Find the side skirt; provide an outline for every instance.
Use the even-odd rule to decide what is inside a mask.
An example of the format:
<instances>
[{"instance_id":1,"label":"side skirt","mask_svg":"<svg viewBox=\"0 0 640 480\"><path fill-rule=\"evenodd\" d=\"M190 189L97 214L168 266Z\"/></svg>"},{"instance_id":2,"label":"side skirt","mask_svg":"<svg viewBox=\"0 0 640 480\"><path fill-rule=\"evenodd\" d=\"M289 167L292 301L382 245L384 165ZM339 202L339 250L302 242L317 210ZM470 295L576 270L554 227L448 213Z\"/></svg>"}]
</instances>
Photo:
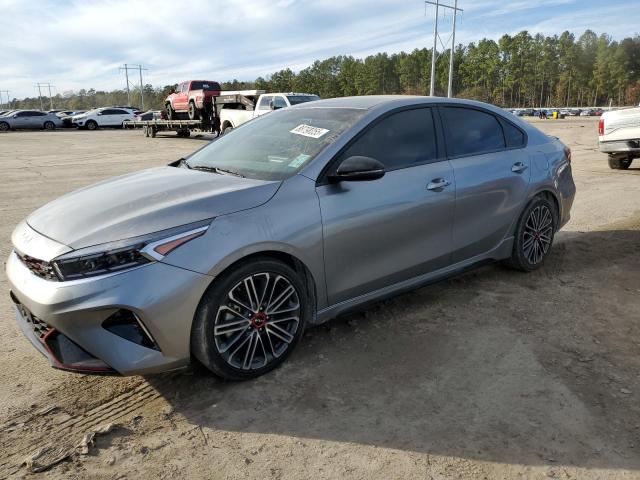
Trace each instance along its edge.
<instances>
[{"instance_id":1,"label":"side skirt","mask_svg":"<svg viewBox=\"0 0 640 480\"><path fill-rule=\"evenodd\" d=\"M490 251L472 258L426 274L403 281L333 305L317 312L315 324L320 324L347 312L364 308L369 305L399 294L404 293L464 272L480 266L510 257L513 249L514 236L505 239L496 247Z\"/></svg>"}]
</instances>

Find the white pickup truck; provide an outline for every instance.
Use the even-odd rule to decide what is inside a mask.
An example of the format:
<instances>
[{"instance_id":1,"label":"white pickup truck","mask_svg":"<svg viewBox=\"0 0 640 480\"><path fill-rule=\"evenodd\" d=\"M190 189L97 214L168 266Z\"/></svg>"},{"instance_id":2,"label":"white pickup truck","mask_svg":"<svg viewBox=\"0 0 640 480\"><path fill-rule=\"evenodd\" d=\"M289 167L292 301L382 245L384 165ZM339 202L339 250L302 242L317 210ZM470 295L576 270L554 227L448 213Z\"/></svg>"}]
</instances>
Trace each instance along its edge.
<instances>
[{"instance_id":1,"label":"white pickup truck","mask_svg":"<svg viewBox=\"0 0 640 480\"><path fill-rule=\"evenodd\" d=\"M611 169L628 169L634 158L640 158L640 107L605 112L600 118L599 125L599 147L600 151L608 154L609 160L609 165Z\"/></svg>"},{"instance_id":2,"label":"white pickup truck","mask_svg":"<svg viewBox=\"0 0 640 480\"><path fill-rule=\"evenodd\" d=\"M296 93L263 93L259 96L252 109L250 105L236 103L224 104L219 112L220 125L222 134L228 133L229 131L254 118L274 110L320 99L320 97L314 94ZM246 97L250 96L249 93L254 91L226 92L225 90L224 94L232 94L236 93Z\"/></svg>"}]
</instances>

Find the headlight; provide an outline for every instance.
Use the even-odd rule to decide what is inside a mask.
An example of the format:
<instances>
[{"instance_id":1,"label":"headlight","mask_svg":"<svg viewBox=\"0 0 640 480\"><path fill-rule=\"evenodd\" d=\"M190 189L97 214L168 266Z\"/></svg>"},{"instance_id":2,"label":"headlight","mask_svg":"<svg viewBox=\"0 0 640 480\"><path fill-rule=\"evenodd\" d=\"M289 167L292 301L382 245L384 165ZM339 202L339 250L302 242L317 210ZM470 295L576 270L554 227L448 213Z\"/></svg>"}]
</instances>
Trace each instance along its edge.
<instances>
[{"instance_id":1,"label":"headlight","mask_svg":"<svg viewBox=\"0 0 640 480\"><path fill-rule=\"evenodd\" d=\"M115 242L87 248L70 252L53 260L53 268L61 281L67 281L109 274L130 269L160 260L180 246L204 234L208 228L211 220L193 225L189 225L187 231L183 227L124 241Z\"/></svg>"}]
</instances>

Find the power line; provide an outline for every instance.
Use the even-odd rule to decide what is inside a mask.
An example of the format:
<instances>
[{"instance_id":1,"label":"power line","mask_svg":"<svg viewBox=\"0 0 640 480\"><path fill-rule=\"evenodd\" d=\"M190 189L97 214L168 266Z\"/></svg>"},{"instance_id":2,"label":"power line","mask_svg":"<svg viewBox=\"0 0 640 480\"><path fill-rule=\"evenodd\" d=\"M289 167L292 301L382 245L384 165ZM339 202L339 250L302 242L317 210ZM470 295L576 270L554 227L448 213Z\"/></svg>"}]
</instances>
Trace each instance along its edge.
<instances>
[{"instance_id":1,"label":"power line","mask_svg":"<svg viewBox=\"0 0 640 480\"><path fill-rule=\"evenodd\" d=\"M456 17L458 11L463 12L463 10L457 7L458 0L455 0L454 6L440 4L440 0L431 1L429 0L425 0L425 15L426 13L426 4L435 5L434 34L434 40L432 52L431 78L430 81L430 96L435 96L435 77L437 50L437 45L438 39L442 44L442 40L439 38L438 31L439 7L453 10L453 29L451 37L451 47L449 63L449 68L448 89L447 96L452 97L453 62L455 43Z\"/></svg>"},{"instance_id":2,"label":"power line","mask_svg":"<svg viewBox=\"0 0 640 480\"><path fill-rule=\"evenodd\" d=\"M120 71L124 70L125 73L126 83L128 106L131 106L130 89L130 85L133 84L129 81L128 70L137 70L139 74L140 87L141 99L141 107L144 111L144 100L142 72L144 70L148 70L147 68L143 68L142 65L132 65L124 64L124 66L119 68L119 72Z\"/></svg>"}]
</instances>

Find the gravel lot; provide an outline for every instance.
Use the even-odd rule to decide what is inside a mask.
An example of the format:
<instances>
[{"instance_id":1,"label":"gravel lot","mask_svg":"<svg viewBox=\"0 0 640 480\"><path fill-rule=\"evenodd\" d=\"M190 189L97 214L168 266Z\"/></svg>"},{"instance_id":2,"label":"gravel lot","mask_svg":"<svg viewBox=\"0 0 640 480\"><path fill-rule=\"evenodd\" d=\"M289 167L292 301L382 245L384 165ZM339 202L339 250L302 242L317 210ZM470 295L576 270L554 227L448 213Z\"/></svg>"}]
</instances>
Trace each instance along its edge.
<instances>
[{"instance_id":1,"label":"gravel lot","mask_svg":"<svg viewBox=\"0 0 640 480\"><path fill-rule=\"evenodd\" d=\"M98 435L87 456L75 453L39 476L47 478L261 478L289 479L456 478L548 478L567 479L640 478L640 188L640 160L627 171L610 171L604 155L597 152L597 121L592 118L534 121L543 131L558 136L572 148L574 174L578 190L571 221L557 237L554 249L543 269L528 275L490 266L399 297L309 331L296 352L282 368L253 382L222 383L198 366L188 371L143 378L91 377L52 370L15 326L4 269L0 276L0 478L31 476L22 460L42 447L48 459L78 444L94 427L115 423L110 433ZM11 230L27 213L66 192L118 174L167 163L203 145L203 139L144 138L139 131L12 132L0 135L0 258L9 256Z\"/></svg>"}]
</instances>

